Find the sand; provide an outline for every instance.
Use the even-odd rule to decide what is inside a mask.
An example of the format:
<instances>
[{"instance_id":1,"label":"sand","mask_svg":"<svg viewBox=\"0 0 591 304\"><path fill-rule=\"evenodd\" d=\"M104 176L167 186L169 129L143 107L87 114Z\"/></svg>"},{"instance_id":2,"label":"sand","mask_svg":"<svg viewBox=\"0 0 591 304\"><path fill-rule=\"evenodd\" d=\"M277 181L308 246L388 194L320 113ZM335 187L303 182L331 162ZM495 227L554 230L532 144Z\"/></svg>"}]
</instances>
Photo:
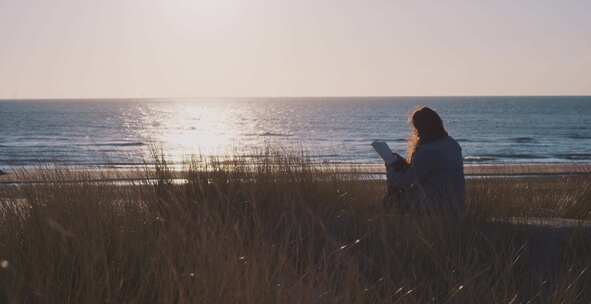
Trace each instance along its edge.
<instances>
[{"instance_id":1,"label":"sand","mask_svg":"<svg viewBox=\"0 0 591 304\"><path fill-rule=\"evenodd\" d=\"M591 175L591 163L567 163L565 164L495 164L465 165L464 172L467 177L487 177L504 176L508 177L537 176L559 176L582 175ZM66 178L69 174L83 172L87 180L136 180L143 179L147 173L143 168L133 169L114 169L108 168L100 169L78 169L72 167L62 172ZM43 177L42 170L5 170L5 174L0 176L0 184L22 183L42 181ZM385 175L385 170L383 165L361 165L337 164L329 166L341 172L348 173L378 175ZM174 178L184 178L185 171L175 171L172 173Z\"/></svg>"},{"instance_id":2,"label":"sand","mask_svg":"<svg viewBox=\"0 0 591 304\"><path fill-rule=\"evenodd\" d=\"M586 164L570 163L565 164L484 164L474 165L470 164L464 166L464 171L466 176L503 176L552 175L591 174L591 163ZM384 166L380 165L366 165L359 168L364 168L367 173L384 174Z\"/></svg>"}]
</instances>

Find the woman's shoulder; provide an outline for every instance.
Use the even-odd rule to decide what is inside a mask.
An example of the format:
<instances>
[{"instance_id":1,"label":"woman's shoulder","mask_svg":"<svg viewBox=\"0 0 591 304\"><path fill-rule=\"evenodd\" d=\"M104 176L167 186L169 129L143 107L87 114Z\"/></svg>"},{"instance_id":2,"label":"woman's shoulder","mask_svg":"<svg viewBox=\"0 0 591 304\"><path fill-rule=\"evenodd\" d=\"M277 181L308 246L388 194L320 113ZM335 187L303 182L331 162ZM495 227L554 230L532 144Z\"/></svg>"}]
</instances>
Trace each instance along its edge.
<instances>
[{"instance_id":1,"label":"woman's shoulder","mask_svg":"<svg viewBox=\"0 0 591 304\"><path fill-rule=\"evenodd\" d=\"M460 145L453 137L449 136L448 135L448 140L452 146L453 145L456 148L460 150L461 150L461 146Z\"/></svg>"},{"instance_id":2,"label":"woman's shoulder","mask_svg":"<svg viewBox=\"0 0 591 304\"><path fill-rule=\"evenodd\" d=\"M431 148L443 146L447 145L451 143L456 142L451 136L445 136L425 143L421 145L421 148Z\"/></svg>"},{"instance_id":3,"label":"woman's shoulder","mask_svg":"<svg viewBox=\"0 0 591 304\"><path fill-rule=\"evenodd\" d=\"M423 145L418 149L417 148L417 153L421 152L423 153L427 153L431 151L438 150L436 151L445 150L454 150L458 149L461 150L461 148L458 143L454 138L450 136L447 136L440 139L427 143Z\"/></svg>"}]
</instances>

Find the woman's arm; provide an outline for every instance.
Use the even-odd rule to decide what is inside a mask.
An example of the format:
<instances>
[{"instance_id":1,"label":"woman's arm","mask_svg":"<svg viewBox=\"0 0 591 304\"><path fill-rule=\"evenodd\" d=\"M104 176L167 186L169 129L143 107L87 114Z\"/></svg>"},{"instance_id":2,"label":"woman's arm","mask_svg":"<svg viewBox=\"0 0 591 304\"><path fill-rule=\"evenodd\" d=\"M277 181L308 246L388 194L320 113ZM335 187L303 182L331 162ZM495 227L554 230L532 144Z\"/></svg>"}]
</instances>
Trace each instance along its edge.
<instances>
[{"instance_id":1,"label":"woman's arm","mask_svg":"<svg viewBox=\"0 0 591 304\"><path fill-rule=\"evenodd\" d=\"M400 171L395 170L394 166L387 166L386 168L387 178L387 182L389 186L398 187L405 187L409 186L414 183L415 177L414 168L410 167Z\"/></svg>"},{"instance_id":2,"label":"woman's arm","mask_svg":"<svg viewBox=\"0 0 591 304\"><path fill-rule=\"evenodd\" d=\"M417 150L410 166L406 170L398 171L392 166L387 166L387 177L388 185L398 187L407 187L424 179L429 175L430 175L435 165L437 158L435 154L427 150Z\"/></svg>"}]
</instances>

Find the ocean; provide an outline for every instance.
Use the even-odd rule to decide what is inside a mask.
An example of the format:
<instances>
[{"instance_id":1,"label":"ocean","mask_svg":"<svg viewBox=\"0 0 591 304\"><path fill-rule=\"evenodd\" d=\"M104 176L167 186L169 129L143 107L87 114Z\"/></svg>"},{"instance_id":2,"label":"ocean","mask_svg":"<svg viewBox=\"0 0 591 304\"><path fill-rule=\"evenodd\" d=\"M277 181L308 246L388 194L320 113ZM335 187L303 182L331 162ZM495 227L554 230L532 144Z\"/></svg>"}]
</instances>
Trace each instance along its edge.
<instances>
[{"instance_id":1,"label":"ocean","mask_svg":"<svg viewBox=\"0 0 591 304\"><path fill-rule=\"evenodd\" d=\"M234 153L249 154L269 146L290 150L304 150L312 159L324 162L375 164L382 162L369 144L376 139L385 140L397 152L405 156L406 144L409 133L408 116L417 106L426 105L439 112L450 135L460 142L466 163L484 164L493 163L541 163L591 162L591 97L381 97L370 98L350 97L346 98L263 98L172 100L54 100L0 101L0 169L54 165L100 166L123 167L140 165L150 160L150 150L156 147L164 152L171 161L179 162L193 155L210 156L226 156Z\"/></svg>"}]
</instances>

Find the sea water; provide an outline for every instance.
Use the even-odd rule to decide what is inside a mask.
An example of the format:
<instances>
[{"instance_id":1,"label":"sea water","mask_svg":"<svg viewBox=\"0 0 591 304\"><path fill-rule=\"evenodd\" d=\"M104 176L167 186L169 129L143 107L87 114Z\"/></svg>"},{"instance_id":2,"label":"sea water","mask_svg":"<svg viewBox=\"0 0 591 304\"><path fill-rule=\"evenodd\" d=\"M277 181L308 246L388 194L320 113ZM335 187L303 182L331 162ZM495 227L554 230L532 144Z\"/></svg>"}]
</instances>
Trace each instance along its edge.
<instances>
[{"instance_id":1,"label":"sea water","mask_svg":"<svg viewBox=\"0 0 591 304\"><path fill-rule=\"evenodd\" d=\"M179 162L193 155L208 156L225 156L233 154L252 154L269 146L288 150L305 151L314 160L326 162L353 163L381 163L380 159L369 144L376 139L384 140L397 152L404 155L410 131L408 116L416 108L423 105L431 107L440 114L450 135L460 143L466 163L538 163L591 162L591 97L428 97L273 98L150 100L52 100L0 101L0 168L47 165L51 164L93 166L136 166L150 160L150 151L155 148L163 152L172 161Z\"/></svg>"}]
</instances>

